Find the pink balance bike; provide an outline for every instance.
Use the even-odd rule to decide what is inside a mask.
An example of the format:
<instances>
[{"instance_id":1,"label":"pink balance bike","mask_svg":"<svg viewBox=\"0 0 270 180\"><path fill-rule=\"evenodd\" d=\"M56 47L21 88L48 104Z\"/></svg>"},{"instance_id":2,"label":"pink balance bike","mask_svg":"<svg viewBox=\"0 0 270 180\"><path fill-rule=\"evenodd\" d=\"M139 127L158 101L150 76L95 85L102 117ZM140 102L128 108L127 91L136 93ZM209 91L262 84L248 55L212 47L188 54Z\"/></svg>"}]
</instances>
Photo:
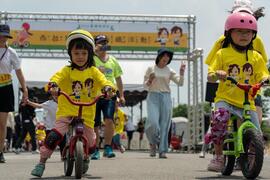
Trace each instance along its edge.
<instances>
[{"instance_id":1,"label":"pink balance bike","mask_svg":"<svg viewBox=\"0 0 270 180\"><path fill-rule=\"evenodd\" d=\"M73 117L73 118L68 131L67 134L67 143L63 151L62 156L62 157L64 161L64 170L65 176L71 176L75 161L75 175L76 179L81 179L82 175L82 174L87 173L86 172L88 168L84 168L84 161L89 161L89 150L88 141L86 137L83 132L84 128L84 126L82 116L82 110L83 106L90 106L95 104L100 97L104 97L106 95L101 95L97 97L91 102L88 103L78 102L73 101L69 96L69 95L62 91L60 91L60 95L62 95L73 105L79 106L78 115L79 116Z\"/></svg>"}]
</instances>

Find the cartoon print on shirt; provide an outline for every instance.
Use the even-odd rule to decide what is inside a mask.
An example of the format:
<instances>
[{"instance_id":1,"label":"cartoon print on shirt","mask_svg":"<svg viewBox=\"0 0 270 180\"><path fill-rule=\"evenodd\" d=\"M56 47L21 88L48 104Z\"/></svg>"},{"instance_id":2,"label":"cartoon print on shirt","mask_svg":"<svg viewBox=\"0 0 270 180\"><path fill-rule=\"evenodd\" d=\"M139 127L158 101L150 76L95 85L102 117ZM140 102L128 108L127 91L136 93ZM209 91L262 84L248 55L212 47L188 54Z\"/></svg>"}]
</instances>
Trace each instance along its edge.
<instances>
[{"instance_id":1,"label":"cartoon print on shirt","mask_svg":"<svg viewBox=\"0 0 270 180\"><path fill-rule=\"evenodd\" d=\"M83 88L83 86L81 82L79 81L73 81L72 84L72 91L73 91L71 95L69 96L74 96L76 100L78 100L79 101L81 96L81 92Z\"/></svg>"},{"instance_id":2,"label":"cartoon print on shirt","mask_svg":"<svg viewBox=\"0 0 270 180\"><path fill-rule=\"evenodd\" d=\"M239 79L240 69L238 65L236 64L233 64L229 65L229 67L228 72L229 76L233 77L234 79L238 81Z\"/></svg>"},{"instance_id":3,"label":"cartoon print on shirt","mask_svg":"<svg viewBox=\"0 0 270 180\"><path fill-rule=\"evenodd\" d=\"M113 71L112 69L104 67L105 66L99 66L98 69L106 76L107 75L111 75Z\"/></svg>"},{"instance_id":4,"label":"cartoon print on shirt","mask_svg":"<svg viewBox=\"0 0 270 180\"><path fill-rule=\"evenodd\" d=\"M250 78L253 74L253 68L251 64L250 63L246 63L245 65L244 63L243 70L245 80L250 80Z\"/></svg>"},{"instance_id":5,"label":"cartoon print on shirt","mask_svg":"<svg viewBox=\"0 0 270 180\"><path fill-rule=\"evenodd\" d=\"M91 97L91 90L93 87L93 83L94 83L93 79L89 78L87 78L84 83L85 87L87 91L87 96L90 97Z\"/></svg>"}]
</instances>

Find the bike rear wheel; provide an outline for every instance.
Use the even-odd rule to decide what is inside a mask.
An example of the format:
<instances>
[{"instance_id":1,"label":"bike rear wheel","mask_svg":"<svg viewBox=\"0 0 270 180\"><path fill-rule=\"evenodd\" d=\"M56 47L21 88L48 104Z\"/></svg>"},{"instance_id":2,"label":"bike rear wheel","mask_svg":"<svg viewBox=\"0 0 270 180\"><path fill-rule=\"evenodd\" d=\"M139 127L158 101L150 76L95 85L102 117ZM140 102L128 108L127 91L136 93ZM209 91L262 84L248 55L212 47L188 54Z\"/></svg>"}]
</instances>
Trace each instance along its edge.
<instances>
[{"instance_id":1,"label":"bike rear wheel","mask_svg":"<svg viewBox=\"0 0 270 180\"><path fill-rule=\"evenodd\" d=\"M232 174L234 167L236 157L233 155L224 155L224 168L222 170L222 175L229 176ZM225 150L234 151L234 143L232 142L228 143L226 143L223 145L223 149Z\"/></svg>"},{"instance_id":2,"label":"bike rear wheel","mask_svg":"<svg viewBox=\"0 0 270 180\"><path fill-rule=\"evenodd\" d=\"M77 140L79 141L76 142L75 155L75 176L78 180L79 179L82 177L83 172L83 168L84 152L83 145L82 141Z\"/></svg>"},{"instance_id":3,"label":"bike rear wheel","mask_svg":"<svg viewBox=\"0 0 270 180\"><path fill-rule=\"evenodd\" d=\"M64 170L65 176L71 176L72 174L74 163L75 162L71 159L69 151L69 146L66 150L66 155L64 161Z\"/></svg>"},{"instance_id":4,"label":"bike rear wheel","mask_svg":"<svg viewBox=\"0 0 270 180\"><path fill-rule=\"evenodd\" d=\"M240 155L240 163L243 175L248 179L255 179L259 174L261 170L263 164L264 154L264 148L261 134L258 130L251 128L244 130L243 137L243 144L245 153Z\"/></svg>"}]
</instances>

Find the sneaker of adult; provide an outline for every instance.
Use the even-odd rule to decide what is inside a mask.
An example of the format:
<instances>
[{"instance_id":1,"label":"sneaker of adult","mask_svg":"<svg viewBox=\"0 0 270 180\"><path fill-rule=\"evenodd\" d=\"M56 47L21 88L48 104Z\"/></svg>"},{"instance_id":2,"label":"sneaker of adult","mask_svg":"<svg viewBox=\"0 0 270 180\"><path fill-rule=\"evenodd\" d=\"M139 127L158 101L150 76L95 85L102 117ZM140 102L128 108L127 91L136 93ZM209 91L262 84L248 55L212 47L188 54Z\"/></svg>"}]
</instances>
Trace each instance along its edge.
<instances>
[{"instance_id":1,"label":"sneaker of adult","mask_svg":"<svg viewBox=\"0 0 270 180\"><path fill-rule=\"evenodd\" d=\"M154 144L150 144L150 157L155 157L156 155L156 145Z\"/></svg>"},{"instance_id":2,"label":"sneaker of adult","mask_svg":"<svg viewBox=\"0 0 270 180\"><path fill-rule=\"evenodd\" d=\"M112 158L116 156L112 149L113 148L109 145L105 145L104 150L103 156L108 158Z\"/></svg>"},{"instance_id":3,"label":"sneaker of adult","mask_svg":"<svg viewBox=\"0 0 270 180\"><path fill-rule=\"evenodd\" d=\"M222 156L221 157L215 156L210 162L208 165L208 171L221 172L224 166L224 160Z\"/></svg>"},{"instance_id":4,"label":"sneaker of adult","mask_svg":"<svg viewBox=\"0 0 270 180\"><path fill-rule=\"evenodd\" d=\"M40 177L42 176L45 169L45 164L39 164L41 163L37 164L33 170L31 171L31 175L35 176Z\"/></svg>"},{"instance_id":5,"label":"sneaker of adult","mask_svg":"<svg viewBox=\"0 0 270 180\"><path fill-rule=\"evenodd\" d=\"M159 158L162 159L166 159L167 157L165 152L161 152L163 153L159 153Z\"/></svg>"},{"instance_id":6,"label":"sneaker of adult","mask_svg":"<svg viewBox=\"0 0 270 180\"><path fill-rule=\"evenodd\" d=\"M17 148L14 150L15 154L20 154L20 150L21 149Z\"/></svg>"},{"instance_id":7,"label":"sneaker of adult","mask_svg":"<svg viewBox=\"0 0 270 180\"><path fill-rule=\"evenodd\" d=\"M2 152L0 152L0 163L5 163L6 161L4 157L4 153Z\"/></svg>"},{"instance_id":8,"label":"sneaker of adult","mask_svg":"<svg viewBox=\"0 0 270 180\"><path fill-rule=\"evenodd\" d=\"M100 158L100 152L97 148L95 151L91 156L91 160L99 160Z\"/></svg>"}]
</instances>

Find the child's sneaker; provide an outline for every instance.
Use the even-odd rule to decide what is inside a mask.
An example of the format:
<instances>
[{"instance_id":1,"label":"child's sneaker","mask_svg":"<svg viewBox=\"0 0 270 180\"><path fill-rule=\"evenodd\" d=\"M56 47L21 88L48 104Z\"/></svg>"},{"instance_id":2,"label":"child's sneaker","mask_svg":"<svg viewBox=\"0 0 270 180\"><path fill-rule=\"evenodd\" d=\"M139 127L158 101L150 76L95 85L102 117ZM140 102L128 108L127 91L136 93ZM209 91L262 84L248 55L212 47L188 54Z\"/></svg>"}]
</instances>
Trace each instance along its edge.
<instances>
[{"instance_id":1,"label":"child's sneaker","mask_svg":"<svg viewBox=\"0 0 270 180\"><path fill-rule=\"evenodd\" d=\"M112 158L116 156L115 153L113 153L112 147L109 145L105 145L104 150L103 156L105 157Z\"/></svg>"},{"instance_id":2,"label":"child's sneaker","mask_svg":"<svg viewBox=\"0 0 270 180\"><path fill-rule=\"evenodd\" d=\"M210 171L221 172L224 166L224 161L223 156L215 156L210 162L208 165L208 169L207 167L208 171Z\"/></svg>"},{"instance_id":3,"label":"child's sneaker","mask_svg":"<svg viewBox=\"0 0 270 180\"><path fill-rule=\"evenodd\" d=\"M96 149L94 153L91 155L91 159L94 160L99 160L100 158L100 153L98 149Z\"/></svg>"},{"instance_id":4,"label":"child's sneaker","mask_svg":"<svg viewBox=\"0 0 270 180\"><path fill-rule=\"evenodd\" d=\"M33 170L31 171L31 175L35 176L40 177L42 176L45 169L45 164L39 164L41 163L37 164Z\"/></svg>"},{"instance_id":5,"label":"child's sneaker","mask_svg":"<svg viewBox=\"0 0 270 180\"><path fill-rule=\"evenodd\" d=\"M150 144L150 157L155 157L156 155L156 145L154 144Z\"/></svg>"}]
</instances>

